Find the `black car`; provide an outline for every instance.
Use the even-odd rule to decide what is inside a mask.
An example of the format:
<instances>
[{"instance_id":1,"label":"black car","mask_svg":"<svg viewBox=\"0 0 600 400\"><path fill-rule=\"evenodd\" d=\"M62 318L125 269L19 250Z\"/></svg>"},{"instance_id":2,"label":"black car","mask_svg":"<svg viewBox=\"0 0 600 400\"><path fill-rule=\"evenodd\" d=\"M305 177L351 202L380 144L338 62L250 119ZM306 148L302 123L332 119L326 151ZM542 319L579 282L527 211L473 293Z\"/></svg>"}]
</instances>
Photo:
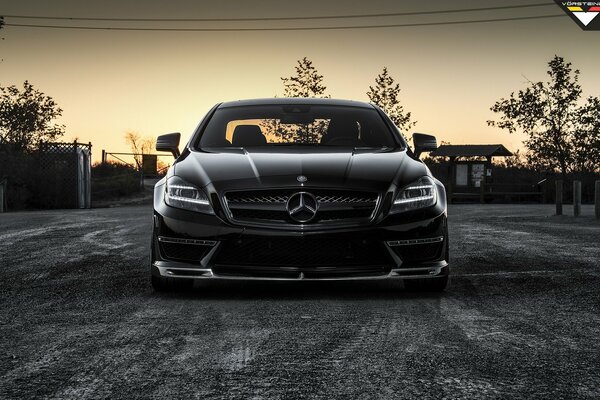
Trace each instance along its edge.
<instances>
[{"instance_id":1,"label":"black car","mask_svg":"<svg viewBox=\"0 0 600 400\"><path fill-rule=\"evenodd\" d=\"M152 284L155 290L166 290L201 279L323 280L401 278L408 289L443 290L448 282L448 236L445 188L418 158L419 153L436 149L435 137L414 133L415 151L411 150L393 123L379 107L367 103L328 99L274 99L222 102L212 108L201 122L183 151L179 153L179 132L157 138L156 150L172 152L176 159L166 176L156 184L154 194L154 217L151 256Z\"/></svg>"}]
</instances>

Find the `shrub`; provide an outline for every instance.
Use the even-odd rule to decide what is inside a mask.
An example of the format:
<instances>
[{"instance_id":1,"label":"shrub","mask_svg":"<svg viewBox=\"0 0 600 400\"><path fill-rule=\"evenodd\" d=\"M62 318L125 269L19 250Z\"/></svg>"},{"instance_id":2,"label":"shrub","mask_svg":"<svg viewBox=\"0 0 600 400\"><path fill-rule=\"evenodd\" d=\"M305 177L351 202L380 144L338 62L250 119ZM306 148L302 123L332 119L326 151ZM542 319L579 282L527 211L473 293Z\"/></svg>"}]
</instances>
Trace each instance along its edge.
<instances>
[{"instance_id":1,"label":"shrub","mask_svg":"<svg viewBox=\"0 0 600 400\"><path fill-rule=\"evenodd\" d=\"M130 165L119 163L108 162L106 163L98 163L92 166L92 201L125 197L143 191L140 182L140 175L138 171Z\"/></svg>"}]
</instances>

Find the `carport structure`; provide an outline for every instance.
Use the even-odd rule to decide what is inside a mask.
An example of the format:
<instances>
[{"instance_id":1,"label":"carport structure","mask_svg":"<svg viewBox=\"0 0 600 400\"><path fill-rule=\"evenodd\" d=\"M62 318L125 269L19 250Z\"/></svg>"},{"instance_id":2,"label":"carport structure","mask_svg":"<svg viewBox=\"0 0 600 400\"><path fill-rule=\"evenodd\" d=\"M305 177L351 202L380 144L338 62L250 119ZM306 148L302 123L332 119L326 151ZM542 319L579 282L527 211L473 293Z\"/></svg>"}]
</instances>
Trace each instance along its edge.
<instances>
[{"instance_id":1,"label":"carport structure","mask_svg":"<svg viewBox=\"0 0 600 400\"><path fill-rule=\"evenodd\" d=\"M469 145L441 145L434 151L430 153L430 157L449 157L450 167L448 171L447 187L448 197L451 202L457 199L478 199L482 203L495 197L526 196L532 197L542 196L542 191L534 191L530 188L526 191L503 190L502 185L494 184L493 163L493 157L508 157L514 154L501 144L471 144ZM511 183L511 188L519 184Z\"/></svg>"}]
</instances>

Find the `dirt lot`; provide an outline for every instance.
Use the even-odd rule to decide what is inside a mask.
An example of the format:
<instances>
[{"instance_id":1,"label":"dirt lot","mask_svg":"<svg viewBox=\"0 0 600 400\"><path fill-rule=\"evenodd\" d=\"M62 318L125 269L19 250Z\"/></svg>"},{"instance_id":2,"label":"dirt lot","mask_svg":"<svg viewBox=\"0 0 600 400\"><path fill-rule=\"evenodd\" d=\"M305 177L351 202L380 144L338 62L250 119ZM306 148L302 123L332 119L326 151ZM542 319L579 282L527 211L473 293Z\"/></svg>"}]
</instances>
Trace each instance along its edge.
<instances>
[{"instance_id":1,"label":"dirt lot","mask_svg":"<svg viewBox=\"0 0 600 400\"><path fill-rule=\"evenodd\" d=\"M203 282L192 291L163 295L154 294L149 284L148 252L151 210L146 206L92 210L0 214L0 264L3 270L0 297L0 398L246 398L263 399L484 398L563 399L600 398L600 222L593 220L591 207L584 207L584 217L554 217L552 206L523 206L463 205L450 208L452 286L441 295L407 293L400 282L307 283Z\"/></svg>"}]
</instances>

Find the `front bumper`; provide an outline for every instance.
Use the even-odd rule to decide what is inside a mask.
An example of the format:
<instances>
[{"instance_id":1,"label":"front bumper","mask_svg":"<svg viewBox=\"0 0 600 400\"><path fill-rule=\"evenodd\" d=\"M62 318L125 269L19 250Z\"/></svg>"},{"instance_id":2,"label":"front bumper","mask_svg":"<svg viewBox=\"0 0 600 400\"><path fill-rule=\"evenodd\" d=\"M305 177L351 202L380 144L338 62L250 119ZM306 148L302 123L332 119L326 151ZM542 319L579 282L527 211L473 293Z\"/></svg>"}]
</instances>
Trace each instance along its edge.
<instances>
[{"instance_id":1,"label":"front bumper","mask_svg":"<svg viewBox=\"0 0 600 400\"><path fill-rule=\"evenodd\" d=\"M435 278L449 274L447 224L445 210L431 210L417 214L391 216L376 224L351 228L303 231L295 231L239 226L231 224L214 215L201 214L169 207L158 200L155 204L151 270L153 275L172 278L203 279L290 280L339 280Z\"/></svg>"},{"instance_id":2,"label":"front bumper","mask_svg":"<svg viewBox=\"0 0 600 400\"><path fill-rule=\"evenodd\" d=\"M396 278L401 279L430 278L448 275L448 263L444 261L440 261L424 266L412 268L392 269L387 273L378 275L364 276L347 276L325 277L306 277L303 272L299 272L296 278L290 277L270 276L222 275L216 274L209 268L198 268L182 263L166 261L155 261L152 265L153 274L158 276L175 278L198 279L224 279L247 280L281 280L285 281L296 280L316 281L341 280L361 280L384 279L392 279Z\"/></svg>"}]
</instances>

